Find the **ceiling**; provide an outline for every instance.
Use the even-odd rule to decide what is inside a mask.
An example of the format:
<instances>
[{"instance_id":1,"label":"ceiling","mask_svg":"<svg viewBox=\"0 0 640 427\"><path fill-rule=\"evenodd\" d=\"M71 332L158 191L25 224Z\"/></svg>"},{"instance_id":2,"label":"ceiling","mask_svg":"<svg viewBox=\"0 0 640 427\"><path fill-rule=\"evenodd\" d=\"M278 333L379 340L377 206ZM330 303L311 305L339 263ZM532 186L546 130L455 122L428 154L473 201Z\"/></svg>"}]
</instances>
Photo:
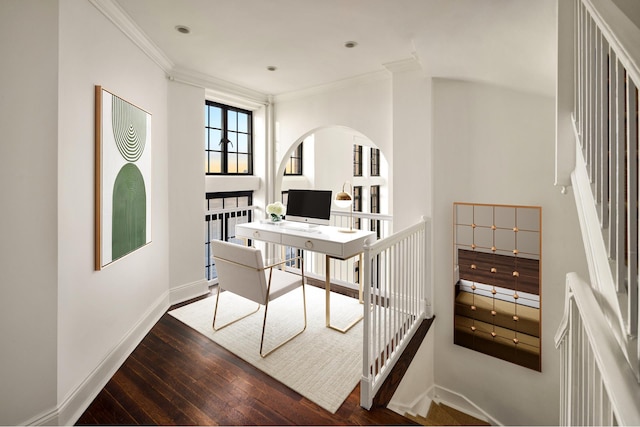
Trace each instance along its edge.
<instances>
[{"instance_id":1,"label":"ceiling","mask_svg":"<svg viewBox=\"0 0 640 427\"><path fill-rule=\"evenodd\" d=\"M550 95L555 92L556 56L556 0L193 0L115 0L140 29L172 62L176 70L195 72L266 94L280 95L382 70L390 63L416 57L427 74L432 76L485 82ZM191 32L186 35L175 30L178 25L188 26ZM355 48L345 48L346 41L358 42ZM268 71L269 66L277 67L276 71Z\"/></svg>"}]
</instances>

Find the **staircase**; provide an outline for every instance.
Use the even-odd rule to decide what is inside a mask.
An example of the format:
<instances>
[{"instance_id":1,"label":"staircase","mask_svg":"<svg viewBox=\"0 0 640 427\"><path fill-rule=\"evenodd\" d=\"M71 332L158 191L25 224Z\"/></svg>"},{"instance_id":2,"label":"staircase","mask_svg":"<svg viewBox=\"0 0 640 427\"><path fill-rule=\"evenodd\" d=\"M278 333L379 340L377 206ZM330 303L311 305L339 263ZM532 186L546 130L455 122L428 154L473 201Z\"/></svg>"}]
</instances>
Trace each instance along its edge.
<instances>
[{"instance_id":1,"label":"staircase","mask_svg":"<svg viewBox=\"0 0 640 427\"><path fill-rule=\"evenodd\" d=\"M417 415L405 414L404 416L422 425L429 426L489 426L490 424L485 421L476 418L441 403L437 403L432 401L427 414L426 417Z\"/></svg>"}]
</instances>

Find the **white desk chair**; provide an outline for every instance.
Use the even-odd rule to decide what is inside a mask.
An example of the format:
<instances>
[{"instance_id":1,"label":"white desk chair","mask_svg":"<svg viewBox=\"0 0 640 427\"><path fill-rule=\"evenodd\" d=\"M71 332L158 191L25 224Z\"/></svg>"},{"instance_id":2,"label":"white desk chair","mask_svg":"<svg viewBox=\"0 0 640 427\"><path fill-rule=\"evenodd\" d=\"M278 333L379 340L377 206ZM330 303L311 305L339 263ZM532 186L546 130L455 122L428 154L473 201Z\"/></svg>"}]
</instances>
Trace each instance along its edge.
<instances>
[{"instance_id":1,"label":"white desk chair","mask_svg":"<svg viewBox=\"0 0 640 427\"><path fill-rule=\"evenodd\" d=\"M301 261L301 276L274 268L292 260L287 260L268 266L263 265L262 253L259 249L212 239L211 245L219 281L212 327L217 331L257 312L261 305L265 305L265 310L260 343L260 355L264 358L302 333L307 328L306 299L304 283L304 268L302 258L298 257ZM304 328L269 351L264 354L263 347L269 302L299 287L302 287L303 298ZM216 319L220 294L223 289L250 300L258 303L257 309L221 326L216 327Z\"/></svg>"}]
</instances>

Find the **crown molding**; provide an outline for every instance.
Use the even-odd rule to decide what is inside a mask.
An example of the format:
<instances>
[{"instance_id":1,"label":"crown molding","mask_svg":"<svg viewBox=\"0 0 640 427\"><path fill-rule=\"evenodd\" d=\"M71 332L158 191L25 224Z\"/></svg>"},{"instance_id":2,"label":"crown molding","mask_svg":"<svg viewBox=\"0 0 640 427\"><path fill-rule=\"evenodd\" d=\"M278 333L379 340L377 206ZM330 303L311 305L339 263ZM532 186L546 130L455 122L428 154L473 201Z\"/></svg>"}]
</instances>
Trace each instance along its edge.
<instances>
[{"instance_id":1,"label":"crown molding","mask_svg":"<svg viewBox=\"0 0 640 427\"><path fill-rule=\"evenodd\" d=\"M328 92L340 90L351 86L372 83L378 81L389 80L390 74L388 70L384 69L348 78L325 84L315 86L297 91L280 94L273 97L276 102L290 101L315 95Z\"/></svg>"},{"instance_id":2,"label":"crown molding","mask_svg":"<svg viewBox=\"0 0 640 427\"><path fill-rule=\"evenodd\" d=\"M268 95L206 74L191 70L176 67L168 73L169 80L201 87L205 89L207 98L209 99L231 104L240 107L254 110L269 103L269 99Z\"/></svg>"},{"instance_id":3,"label":"crown molding","mask_svg":"<svg viewBox=\"0 0 640 427\"><path fill-rule=\"evenodd\" d=\"M140 29L126 12L113 0L88 0L119 29L128 37L164 71L168 72L174 67L173 63L163 51Z\"/></svg>"},{"instance_id":4,"label":"crown molding","mask_svg":"<svg viewBox=\"0 0 640 427\"><path fill-rule=\"evenodd\" d=\"M122 8L115 0L88 0L165 72L170 80L205 88L210 98L231 102L236 105L251 109L256 109L268 103L268 96L264 94L229 82L206 74L177 67L173 62L144 32Z\"/></svg>"},{"instance_id":5,"label":"crown molding","mask_svg":"<svg viewBox=\"0 0 640 427\"><path fill-rule=\"evenodd\" d=\"M414 55L413 57L386 63L382 65L392 73L411 71L417 71L422 70L422 67L418 57Z\"/></svg>"}]
</instances>

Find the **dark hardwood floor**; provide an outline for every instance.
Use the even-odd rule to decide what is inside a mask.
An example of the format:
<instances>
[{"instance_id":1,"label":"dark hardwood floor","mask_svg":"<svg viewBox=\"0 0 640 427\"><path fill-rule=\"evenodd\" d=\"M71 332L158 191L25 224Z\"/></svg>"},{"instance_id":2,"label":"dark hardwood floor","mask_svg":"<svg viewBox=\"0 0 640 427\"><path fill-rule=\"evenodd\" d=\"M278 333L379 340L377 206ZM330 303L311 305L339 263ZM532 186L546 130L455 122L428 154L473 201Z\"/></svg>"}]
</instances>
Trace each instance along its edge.
<instances>
[{"instance_id":1,"label":"dark hardwood floor","mask_svg":"<svg viewBox=\"0 0 640 427\"><path fill-rule=\"evenodd\" d=\"M78 420L77 425L266 425L416 425L417 423L384 408L376 407L369 412L359 406L359 384L336 413L332 414L245 362L199 333L165 313Z\"/></svg>"}]
</instances>

